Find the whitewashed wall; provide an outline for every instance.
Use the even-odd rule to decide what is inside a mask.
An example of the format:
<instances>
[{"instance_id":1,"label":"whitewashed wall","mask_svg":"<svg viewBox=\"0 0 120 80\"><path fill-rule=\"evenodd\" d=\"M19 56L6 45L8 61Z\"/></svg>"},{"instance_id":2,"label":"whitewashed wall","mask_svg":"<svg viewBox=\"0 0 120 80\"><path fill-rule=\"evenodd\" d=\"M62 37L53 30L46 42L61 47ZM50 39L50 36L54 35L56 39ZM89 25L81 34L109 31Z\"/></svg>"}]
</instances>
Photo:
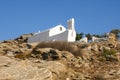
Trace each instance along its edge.
<instances>
[{"instance_id":1,"label":"whitewashed wall","mask_svg":"<svg viewBox=\"0 0 120 80\"><path fill-rule=\"evenodd\" d=\"M70 42L74 42L76 38L76 31L72 30L67 30L68 38L68 40L66 41Z\"/></svg>"},{"instance_id":2,"label":"whitewashed wall","mask_svg":"<svg viewBox=\"0 0 120 80\"><path fill-rule=\"evenodd\" d=\"M49 30L48 30L44 32L42 32L33 36L28 39L28 43L36 42L43 41L48 41L49 39Z\"/></svg>"},{"instance_id":3,"label":"whitewashed wall","mask_svg":"<svg viewBox=\"0 0 120 80\"><path fill-rule=\"evenodd\" d=\"M66 41L71 42L75 41L76 36L76 32L74 28L74 19L73 18L69 20L68 23L68 27L67 31L66 28L64 26L60 25L57 26L43 32L38 33L33 36L32 37L28 39L28 43L36 42L47 41Z\"/></svg>"},{"instance_id":4,"label":"whitewashed wall","mask_svg":"<svg viewBox=\"0 0 120 80\"><path fill-rule=\"evenodd\" d=\"M65 26L59 25L58 25L55 27L50 29L49 35L50 37L61 33L67 30L63 27Z\"/></svg>"},{"instance_id":5,"label":"whitewashed wall","mask_svg":"<svg viewBox=\"0 0 120 80\"><path fill-rule=\"evenodd\" d=\"M50 31L48 29L48 31L40 33L40 34L35 35L32 37L28 39L28 43L36 42L47 41L66 41L71 42L75 41L76 36L76 32L71 30L67 30L61 33L50 37L49 35Z\"/></svg>"},{"instance_id":6,"label":"whitewashed wall","mask_svg":"<svg viewBox=\"0 0 120 80\"><path fill-rule=\"evenodd\" d=\"M34 36L28 39L28 43L31 43L31 42L40 42L40 41L54 41L55 39L56 41L64 41L64 40L67 41L67 39L65 39L67 37L66 33L64 33L67 30L62 25L59 25L55 27L50 29L43 32L36 34ZM64 33L64 34L63 33Z\"/></svg>"},{"instance_id":7,"label":"whitewashed wall","mask_svg":"<svg viewBox=\"0 0 120 80\"><path fill-rule=\"evenodd\" d=\"M51 42L52 40L55 41L67 41L68 40L68 36L67 38L68 34L67 31L64 32L57 35L55 35L51 37L50 38Z\"/></svg>"}]
</instances>

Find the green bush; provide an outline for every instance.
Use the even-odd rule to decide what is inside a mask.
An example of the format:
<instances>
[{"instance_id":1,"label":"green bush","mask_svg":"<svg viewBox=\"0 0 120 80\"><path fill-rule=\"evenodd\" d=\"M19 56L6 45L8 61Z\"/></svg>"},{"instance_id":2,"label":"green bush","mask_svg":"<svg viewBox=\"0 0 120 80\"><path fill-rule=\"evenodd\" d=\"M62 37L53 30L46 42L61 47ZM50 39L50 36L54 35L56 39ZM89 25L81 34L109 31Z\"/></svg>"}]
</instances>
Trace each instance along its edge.
<instances>
[{"instance_id":1,"label":"green bush","mask_svg":"<svg viewBox=\"0 0 120 80\"><path fill-rule=\"evenodd\" d=\"M114 49L110 49L110 50L103 48L102 54L101 54L104 59L105 57L105 59L110 61L115 60L117 60L112 56L116 56L115 55L117 51Z\"/></svg>"},{"instance_id":2,"label":"green bush","mask_svg":"<svg viewBox=\"0 0 120 80\"><path fill-rule=\"evenodd\" d=\"M103 48L102 56L103 55L104 56L111 55L115 55L116 51L115 49L110 49L110 50Z\"/></svg>"}]
</instances>

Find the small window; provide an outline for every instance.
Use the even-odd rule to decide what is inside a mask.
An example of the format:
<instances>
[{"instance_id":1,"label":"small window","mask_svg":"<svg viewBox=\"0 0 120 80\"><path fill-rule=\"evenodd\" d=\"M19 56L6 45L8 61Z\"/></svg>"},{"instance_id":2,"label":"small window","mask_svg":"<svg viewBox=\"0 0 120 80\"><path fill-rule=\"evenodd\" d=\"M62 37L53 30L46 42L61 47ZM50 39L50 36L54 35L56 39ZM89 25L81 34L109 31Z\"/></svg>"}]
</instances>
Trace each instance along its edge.
<instances>
[{"instance_id":1,"label":"small window","mask_svg":"<svg viewBox=\"0 0 120 80\"><path fill-rule=\"evenodd\" d=\"M60 31L62 31L62 27L60 27Z\"/></svg>"}]
</instances>

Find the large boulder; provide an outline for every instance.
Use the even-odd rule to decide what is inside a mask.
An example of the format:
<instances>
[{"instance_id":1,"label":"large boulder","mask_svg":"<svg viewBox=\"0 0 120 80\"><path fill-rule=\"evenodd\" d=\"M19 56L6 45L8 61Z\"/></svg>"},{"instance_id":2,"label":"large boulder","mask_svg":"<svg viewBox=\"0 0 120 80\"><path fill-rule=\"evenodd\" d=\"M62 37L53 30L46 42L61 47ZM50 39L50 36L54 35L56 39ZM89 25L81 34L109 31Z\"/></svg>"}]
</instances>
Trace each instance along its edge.
<instances>
[{"instance_id":1,"label":"large boulder","mask_svg":"<svg viewBox=\"0 0 120 80\"><path fill-rule=\"evenodd\" d=\"M0 80L58 80L60 76L61 77L62 77L61 74L64 74L67 70L67 69L65 65L57 61L45 61L38 63L32 61L34 60L23 60L15 58L11 58L4 56L0 56Z\"/></svg>"},{"instance_id":2,"label":"large boulder","mask_svg":"<svg viewBox=\"0 0 120 80\"><path fill-rule=\"evenodd\" d=\"M36 66L32 66L32 64L34 64L29 61L19 60L21 61L17 60L11 59L7 57L3 56L0 56L0 73L1 71L0 76L0 80L52 80L52 73L49 69L45 68L44 69L44 65L43 68L39 68Z\"/></svg>"},{"instance_id":3,"label":"large boulder","mask_svg":"<svg viewBox=\"0 0 120 80\"><path fill-rule=\"evenodd\" d=\"M4 68L0 70L1 74L0 75L0 80L52 80L52 75L51 71L45 68L41 68L33 67L29 65L24 66L20 65L20 66L15 65L17 66L4 67Z\"/></svg>"}]
</instances>

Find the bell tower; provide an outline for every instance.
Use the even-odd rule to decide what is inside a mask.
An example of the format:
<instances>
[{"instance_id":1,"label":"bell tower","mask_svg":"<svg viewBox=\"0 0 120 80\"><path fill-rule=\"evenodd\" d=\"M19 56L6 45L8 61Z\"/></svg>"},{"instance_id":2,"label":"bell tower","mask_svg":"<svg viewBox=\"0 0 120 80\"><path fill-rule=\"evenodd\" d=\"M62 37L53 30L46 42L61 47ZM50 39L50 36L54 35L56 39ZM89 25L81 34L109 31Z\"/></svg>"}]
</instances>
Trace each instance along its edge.
<instances>
[{"instance_id":1,"label":"bell tower","mask_svg":"<svg viewBox=\"0 0 120 80\"><path fill-rule=\"evenodd\" d=\"M69 20L68 21L68 29L71 30L75 30L74 27L74 18L73 18Z\"/></svg>"}]
</instances>

